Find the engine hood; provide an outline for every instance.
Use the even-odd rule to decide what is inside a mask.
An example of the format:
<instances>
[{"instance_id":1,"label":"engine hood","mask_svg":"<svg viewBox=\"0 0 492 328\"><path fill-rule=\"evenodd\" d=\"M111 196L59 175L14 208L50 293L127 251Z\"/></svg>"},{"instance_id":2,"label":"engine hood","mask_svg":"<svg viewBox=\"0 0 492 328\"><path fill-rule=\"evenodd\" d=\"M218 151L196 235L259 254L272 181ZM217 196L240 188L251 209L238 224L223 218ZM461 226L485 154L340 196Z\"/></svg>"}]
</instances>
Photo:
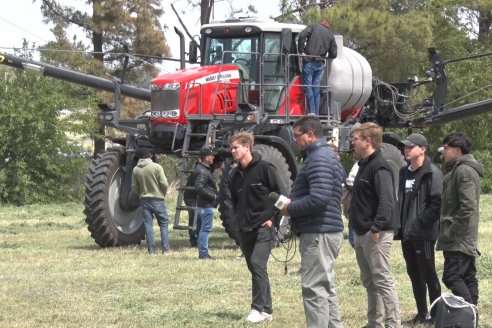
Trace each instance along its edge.
<instances>
[{"instance_id":1,"label":"engine hood","mask_svg":"<svg viewBox=\"0 0 492 328\"><path fill-rule=\"evenodd\" d=\"M152 84L161 87L165 84L172 83L179 83L181 84L189 82L203 84L215 82L218 80L222 80L235 79L239 78L239 71L238 66L231 64L225 65L218 65L204 66L184 69L174 72L158 76L151 81Z\"/></svg>"}]
</instances>

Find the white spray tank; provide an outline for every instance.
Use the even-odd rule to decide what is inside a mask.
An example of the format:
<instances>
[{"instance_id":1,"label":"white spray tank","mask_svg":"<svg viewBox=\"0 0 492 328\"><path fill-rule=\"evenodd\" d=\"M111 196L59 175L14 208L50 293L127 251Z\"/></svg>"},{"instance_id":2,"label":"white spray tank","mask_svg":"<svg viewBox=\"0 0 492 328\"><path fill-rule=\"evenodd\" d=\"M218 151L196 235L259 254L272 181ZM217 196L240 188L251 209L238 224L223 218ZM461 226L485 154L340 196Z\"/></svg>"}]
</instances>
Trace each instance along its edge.
<instances>
[{"instance_id":1,"label":"white spray tank","mask_svg":"<svg viewBox=\"0 0 492 328\"><path fill-rule=\"evenodd\" d=\"M362 107L368 99L372 90L372 70L366 58L354 50L343 46L343 36L337 34L335 37L338 49L336 58L332 60L329 67L328 84L328 88L335 100L341 104L342 111Z\"/></svg>"}]
</instances>

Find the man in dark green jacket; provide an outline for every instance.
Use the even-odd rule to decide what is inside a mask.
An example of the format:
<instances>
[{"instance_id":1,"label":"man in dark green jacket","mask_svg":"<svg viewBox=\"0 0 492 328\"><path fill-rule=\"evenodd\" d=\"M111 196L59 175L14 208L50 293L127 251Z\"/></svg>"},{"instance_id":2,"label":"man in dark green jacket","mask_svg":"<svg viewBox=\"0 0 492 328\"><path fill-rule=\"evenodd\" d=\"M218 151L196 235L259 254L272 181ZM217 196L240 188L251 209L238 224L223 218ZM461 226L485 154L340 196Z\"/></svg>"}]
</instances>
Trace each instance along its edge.
<instances>
[{"instance_id":1,"label":"man in dark green jacket","mask_svg":"<svg viewBox=\"0 0 492 328\"><path fill-rule=\"evenodd\" d=\"M441 210L440 227L437 245L437 250L442 250L445 260L442 281L454 294L462 297L468 302L476 305L479 297L478 282L476 275L476 258L479 254L477 249L479 216L480 180L484 173L484 167L470 154L471 143L468 137L461 133L452 133L444 138L442 143L443 147L442 158L444 164L452 168L444 177L444 183Z\"/></svg>"}]
</instances>

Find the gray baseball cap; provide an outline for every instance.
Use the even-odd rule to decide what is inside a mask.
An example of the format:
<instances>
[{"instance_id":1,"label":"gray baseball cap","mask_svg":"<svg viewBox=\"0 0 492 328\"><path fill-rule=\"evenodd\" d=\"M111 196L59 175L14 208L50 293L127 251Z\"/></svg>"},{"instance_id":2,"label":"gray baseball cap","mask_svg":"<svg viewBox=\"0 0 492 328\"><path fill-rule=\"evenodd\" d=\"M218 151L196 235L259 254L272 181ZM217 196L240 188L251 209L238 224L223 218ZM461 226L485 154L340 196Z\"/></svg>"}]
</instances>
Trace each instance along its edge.
<instances>
[{"instance_id":1,"label":"gray baseball cap","mask_svg":"<svg viewBox=\"0 0 492 328\"><path fill-rule=\"evenodd\" d=\"M410 135L405 139L399 142L402 144L406 147L412 147L417 145L418 146L428 148L428 144L427 140L422 134L414 133Z\"/></svg>"}]
</instances>

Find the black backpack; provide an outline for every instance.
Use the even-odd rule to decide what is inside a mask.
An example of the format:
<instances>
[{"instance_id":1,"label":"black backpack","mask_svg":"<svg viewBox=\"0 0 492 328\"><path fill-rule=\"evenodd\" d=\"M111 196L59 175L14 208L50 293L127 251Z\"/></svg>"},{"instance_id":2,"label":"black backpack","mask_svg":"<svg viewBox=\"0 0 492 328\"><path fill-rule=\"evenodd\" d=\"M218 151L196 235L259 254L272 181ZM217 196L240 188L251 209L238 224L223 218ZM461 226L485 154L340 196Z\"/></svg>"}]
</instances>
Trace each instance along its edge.
<instances>
[{"instance_id":1,"label":"black backpack","mask_svg":"<svg viewBox=\"0 0 492 328\"><path fill-rule=\"evenodd\" d=\"M468 303L461 297L448 293L444 293L432 303L431 308L432 310L435 306L435 328L478 328L478 308L473 304Z\"/></svg>"}]
</instances>

